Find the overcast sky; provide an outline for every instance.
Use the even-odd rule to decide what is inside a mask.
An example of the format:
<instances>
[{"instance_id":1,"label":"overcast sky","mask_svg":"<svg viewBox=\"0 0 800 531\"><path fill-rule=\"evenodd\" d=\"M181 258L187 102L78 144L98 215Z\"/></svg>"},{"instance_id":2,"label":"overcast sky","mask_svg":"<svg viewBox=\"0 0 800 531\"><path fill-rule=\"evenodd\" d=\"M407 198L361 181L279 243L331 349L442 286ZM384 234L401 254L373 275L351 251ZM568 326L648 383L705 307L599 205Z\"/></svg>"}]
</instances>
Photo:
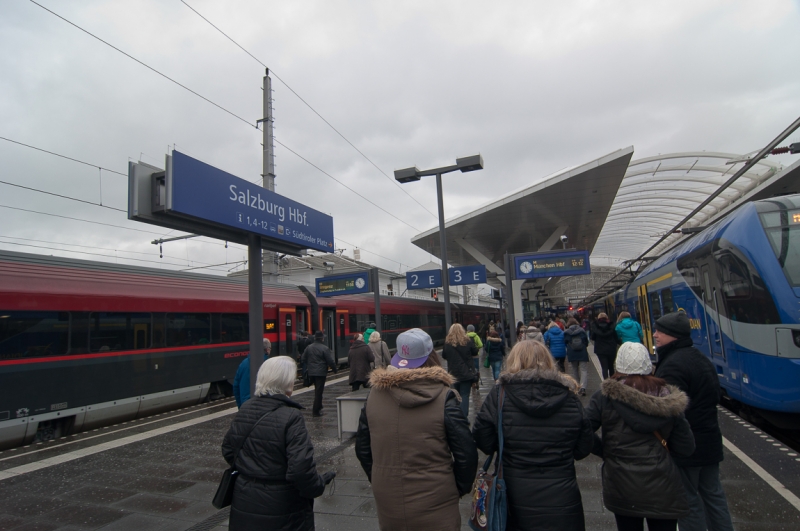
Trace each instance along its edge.
<instances>
[{"instance_id":1,"label":"overcast sky","mask_svg":"<svg viewBox=\"0 0 800 531\"><path fill-rule=\"evenodd\" d=\"M422 168L452 164L457 157L480 152L486 161L484 171L444 177L446 218L450 218L568 166L581 164L628 145L635 146L634 159L676 151L702 150L747 153L761 148L800 115L800 71L796 68L800 39L800 8L797 1L529 2L225 1L185 0L265 64L388 175L411 164ZM129 159L161 166L171 147L250 181L261 174L261 132L144 67L27 0L1 0L0 13L0 136L90 163L91 167L0 140L1 180L123 209L127 206L127 177L96 169L96 165L126 174ZM438 221L342 139L274 76L276 139L403 221L384 213L279 145L276 150L277 192L333 216L337 248L363 248L362 259L396 271L428 262L430 256L409 243L412 236L434 226ZM262 67L178 0L40 1L42 5L253 124L262 116ZM150 240L169 231L128 220L125 213L0 184L0 249L181 269L242 260L246 249L205 239L165 244L163 261ZM430 211L436 213L435 181L427 178L403 188ZM13 207L126 227L117 228L6 208ZM204 270L223 274L236 264Z\"/></svg>"}]
</instances>

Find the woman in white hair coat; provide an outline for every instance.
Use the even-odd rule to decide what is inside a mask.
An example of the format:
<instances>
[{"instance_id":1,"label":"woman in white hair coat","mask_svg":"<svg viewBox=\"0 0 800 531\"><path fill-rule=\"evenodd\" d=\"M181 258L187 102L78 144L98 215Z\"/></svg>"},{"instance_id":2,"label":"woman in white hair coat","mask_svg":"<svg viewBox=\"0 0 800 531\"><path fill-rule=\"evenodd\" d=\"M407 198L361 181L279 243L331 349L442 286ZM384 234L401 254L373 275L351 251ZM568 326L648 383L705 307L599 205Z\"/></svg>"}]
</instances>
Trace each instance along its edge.
<instances>
[{"instance_id":1,"label":"woman in white hair coat","mask_svg":"<svg viewBox=\"0 0 800 531\"><path fill-rule=\"evenodd\" d=\"M680 473L670 454L688 456L694 452L695 442L689 425L684 416L688 401L686 394L652 375L652 366L647 349L642 344L627 342L620 347L616 361L616 373L602 382L601 389L594 394L586 411L594 429L602 428L602 440L597 436L593 452L604 459L602 474L603 498L605 507L615 514L618 530L643 530L643 519L647 519L649 531L676 530L678 518L688 514L688 504Z\"/></svg>"}]
</instances>

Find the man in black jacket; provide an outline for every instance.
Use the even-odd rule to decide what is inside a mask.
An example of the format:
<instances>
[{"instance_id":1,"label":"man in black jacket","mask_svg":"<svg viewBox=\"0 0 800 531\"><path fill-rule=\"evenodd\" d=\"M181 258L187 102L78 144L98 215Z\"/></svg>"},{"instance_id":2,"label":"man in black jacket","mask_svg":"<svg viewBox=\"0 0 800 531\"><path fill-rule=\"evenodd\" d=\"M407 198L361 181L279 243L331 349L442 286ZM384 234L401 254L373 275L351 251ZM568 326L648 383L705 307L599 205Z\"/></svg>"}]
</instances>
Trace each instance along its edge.
<instances>
[{"instance_id":1,"label":"man in black jacket","mask_svg":"<svg viewBox=\"0 0 800 531\"><path fill-rule=\"evenodd\" d=\"M312 409L312 416L317 417L321 416L322 402L322 397L326 379L327 373L329 367L335 373L339 371L334 361L333 356L330 350L324 343L324 332L316 331L314 337L314 343L306 347L302 356L302 363L305 367L309 376L313 381L315 388L315 397Z\"/></svg>"},{"instance_id":2,"label":"man in black jacket","mask_svg":"<svg viewBox=\"0 0 800 531\"><path fill-rule=\"evenodd\" d=\"M725 494L721 485L719 473L719 464L723 459L722 435L718 424L717 405L722 395L717 374L712 362L692 345L690 321L684 312L673 312L665 315L656 321L654 337L659 361L655 375L685 392L689 398L689 406L685 413L686 418L690 424L696 443L696 451L689 457L673 456L683 478L691 511L689 516L679 519L679 528L683 531L734 531Z\"/></svg>"}]
</instances>

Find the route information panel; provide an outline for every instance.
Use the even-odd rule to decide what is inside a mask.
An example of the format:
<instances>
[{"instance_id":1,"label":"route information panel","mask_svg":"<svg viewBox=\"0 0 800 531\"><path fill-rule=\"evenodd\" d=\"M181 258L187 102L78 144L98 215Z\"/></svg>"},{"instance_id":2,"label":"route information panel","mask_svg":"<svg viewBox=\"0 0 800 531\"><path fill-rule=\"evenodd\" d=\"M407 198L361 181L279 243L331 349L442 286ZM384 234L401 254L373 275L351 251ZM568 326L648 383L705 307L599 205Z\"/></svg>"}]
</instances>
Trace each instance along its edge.
<instances>
[{"instance_id":1,"label":"route information panel","mask_svg":"<svg viewBox=\"0 0 800 531\"><path fill-rule=\"evenodd\" d=\"M350 274L317 278L316 281L316 295L323 297L350 294L367 293L371 291L369 279L369 271Z\"/></svg>"},{"instance_id":2,"label":"route information panel","mask_svg":"<svg viewBox=\"0 0 800 531\"><path fill-rule=\"evenodd\" d=\"M515 279L528 279L548 277L586 275L591 273L588 250L567 250L555 252L518 254L514 256Z\"/></svg>"}]
</instances>

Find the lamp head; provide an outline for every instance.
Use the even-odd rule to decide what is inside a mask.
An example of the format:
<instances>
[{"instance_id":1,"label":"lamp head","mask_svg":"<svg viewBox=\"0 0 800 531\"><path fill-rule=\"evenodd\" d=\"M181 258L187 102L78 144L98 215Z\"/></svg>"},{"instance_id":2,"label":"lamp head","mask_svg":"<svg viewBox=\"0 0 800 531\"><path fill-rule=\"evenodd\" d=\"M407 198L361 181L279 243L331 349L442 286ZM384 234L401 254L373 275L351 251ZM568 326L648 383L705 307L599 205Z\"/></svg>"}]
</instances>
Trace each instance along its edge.
<instances>
[{"instance_id":1,"label":"lamp head","mask_svg":"<svg viewBox=\"0 0 800 531\"><path fill-rule=\"evenodd\" d=\"M482 156L481 154L471 156L459 158L457 159L456 164L462 173L464 173L478 170L482 170L484 166Z\"/></svg>"},{"instance_id":2,"label":"lamp head","mask_svg":"<svg viewBox=\"0 0 800 531\"><path fill-rule=\"evenodd\" d=\"M419 172L418 168L414 167L407 168L394 171L395 180L401 183L406 183L420 180Z\"/></svg>"}]
</instances>

